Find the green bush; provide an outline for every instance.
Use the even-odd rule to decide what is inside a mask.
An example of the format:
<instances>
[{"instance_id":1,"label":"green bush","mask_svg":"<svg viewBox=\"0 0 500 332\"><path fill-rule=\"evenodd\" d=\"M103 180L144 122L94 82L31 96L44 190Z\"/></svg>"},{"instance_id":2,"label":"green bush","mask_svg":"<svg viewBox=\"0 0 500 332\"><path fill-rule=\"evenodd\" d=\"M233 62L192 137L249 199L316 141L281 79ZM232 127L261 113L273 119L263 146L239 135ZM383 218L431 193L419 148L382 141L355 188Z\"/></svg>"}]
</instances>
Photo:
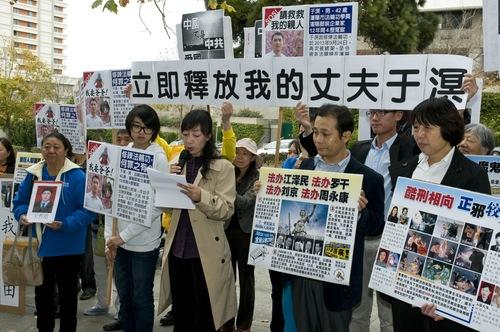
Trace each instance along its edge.
<instances>
[{"instance_id":1,"label":"green bush","mask_svg":"<svg viewBox=\"0 0 500 332\"><path fill-rule=\"evenodd\" d=\"M91 140L103 142L112 143L112 130L108 129L94 129L90 130L87 130L87 140Z\"/></svg>"},{"instance_id":2,"label":"green bush","mask_svg":"<svg viewBox=\"0 0 500 332\"><path fill-rule=\"evenodd\" d=\"M235 114L235 116L239 117L256 118L263 118L262 114L256 111L254 111L248 108L244 108Z\"/></svg>"},{"instance_id":3,"label":"green bush","mask_svg":"<svg viewBox=\"0 0 500 332\"><path fill-rule=\"evenodd\" d=\"M266 154L265 155L261 155L261 156L263 159L263 166L266 167L274 167L275 154ZM283 162L287 157L287 154L285 153L280 153L279 156L279 164L276 166L280 168Z\"/></svg>"},{"instance_id":4,"label":"green bush","mask_svg":"<svg viewBox=\"0 0 500 332\"><path fill-rule=\"evenodd\" d=\"M161 126L163 126L175 128L180 128L181 121L180 117L173 117L165 115L160 118L160 122Z\"/></svg>"},{"instance_id":5,"label":"green bush","mask_svg":"<svg viewBox=\"0 0 500 332\"><path fill-rule=\"evenodd\" d=\"M243 138L250 138L254 140L258 144L259 144L264 134L264 127L261 125L253 124L249 124L231 123L236 136L237 140ZM222 140L222 132L220 128L218 128L219 132L218 137L220 142Z\"/></svg>"},{"instance_id":6,"label":"green bush","mask_svg":"<svg viewBox=\"0 0 500 332\"><path fill-rule=\"evenodd\" d=\"M481 109L480 122L489 128L494 131L495 137L495 145L499 147L500 143L500 93L484 92L482 96Z\"/></svg>"},{"instance_id":7,"label":"green bush","mask_svg":"<svg viewBox=\"0 0 500 332\"><path fill-rule=\"evenodd\" d=\"M35 122L33 118L28 118L26 119L14 119L12 122L12 127L9 134L9 137L13 145L22 147L22 149L16 151L31 151L36 145L36 139Z\"/></svg>"}]
</instances>

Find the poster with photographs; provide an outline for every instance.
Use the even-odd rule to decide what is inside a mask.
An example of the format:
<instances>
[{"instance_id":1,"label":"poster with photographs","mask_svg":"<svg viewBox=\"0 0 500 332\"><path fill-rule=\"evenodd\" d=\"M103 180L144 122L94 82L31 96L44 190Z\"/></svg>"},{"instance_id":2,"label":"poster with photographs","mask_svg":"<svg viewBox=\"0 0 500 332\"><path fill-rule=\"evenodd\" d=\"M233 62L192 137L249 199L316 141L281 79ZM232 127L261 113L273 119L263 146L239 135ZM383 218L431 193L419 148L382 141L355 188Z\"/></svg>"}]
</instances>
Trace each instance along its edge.
<instances>
[{"instance_id":1,"label":"poster with photographs","mask_svg":"<svg viewBox=\"0 0 500 332\"><path fill-rule=\"evenodd\" d=\"M3 284L2 273L0 273L0 312L7 312L23 314L25 309L24 302L24 287L14 286ZM0 208L0 266L2 266L2 262L3 256L2 252L4 239L7 237L14 238L18 228L18 222L15 220L13 215L8 208Z\"/></svg>"},{"instance_id":2,"label":"poster with photographs","mask_svg":"<svg viewBox=\"0 0 500 332\"><path fill-rule=\"evenodd\" d=\"M370 280L369 287L418 307L426 303L437 304L437 314L476 330L485 331L498 331L500 327L500 238L500 199L496 197L400 177L396 186Z\"/></svg>"},{"instance_id":3,"label":"poster with photographs","mask_svg":"<svg viewBox=\"0 0 500 332\"><path fill-rule=\"evenodd\" d=\"M262 188L257 197L256 201L249 253L248 264L259 266L272 270L338 284L349 285L350 274L357 222L358 200L361 191L362 175L327 172L270 168L260 168L260 178Z\"/></svg>"},{"instance_id":4,"label":"poster with photographs","mask_svg":"<svg viewBox=\"0 0 500 332\"><path fill-rule=\"evenodd\" d=\"M87 129L102 129L111 128L111 97L112 93L111 78L111 71L107 70L102 71L88 72L83 72L83 83L82 96L83 108L85 111L85 120Z\"/></svg>"},{"instance_id":5,"label":"poster with photographs","mask_svg":"<svg viewBox=\"0 0 500 332\"><path fill-rule=\"evenodd\" d=\"M55 219L56 213L63 182L59 181L34 181L33 187L27 214L28 220L33 223L52 223Z\"/></svg>"},{"instance_id":6,"label":"poster with photographs","mask_svg":"<svg viewBox=\"0 0 500 332\"><path fill-rule=\"evenodd\" d=\"M181 24L177 25L178 45L180 58L184 60L191 60L214 59L233 58L232 43L232 30L230 17L225 17L222 10L211 10L195 13L183 14Z\"/></svg>"},{"instance_id":7,"label":"poster with photographs","mask_svg":"<svg viewBox=\"0 0 500 332\"><path fill-rule=\"evenodd\" d=\"M263 7L263 27L262 44L263 56L270 57L322 56L337 56L356 55L357 47L358 4L354 2L344 3L313 5Z\"/></svg>"},{"instance_id":8,"label":"poster with photographs","mask_svg":"<svg viewBox=\"0 0 500 332\"><path fill-rule=\"evenodd\" d=\"M18 190L19 186L27 175L26 169L33 165L34 165L42 160L42 155L39 153L17 152L16 157L16 162L14 174L13 185L13 190L12 197L16 197L15 196ZM11 205L12 207L12 202Z\"/></svg>"},{"instance_id":9,"label":"poster with photographs","mask_svg":"<svg viewBox=\"0 0 500 332\"><path fill-rule=\"evenodd\" d=\"M42 139L46 135L54 131L59 129L60 119L59 105L52 103L47 104L41 103L35 103L35 124L37 147L41 148Z\"/></svg>"},{"instance_id":10,"label":"poster with photographs","mask_svg":"<svg viewBox=\"0 0 500 332\"><path fill-rule=\"evenodd\" d=\"M488 177L490 181L491 191L492 195L500 197L500 156L492 155L467 155L467 157L481 166L488 173Z\"/></svg>"},{"instance_id":11,"label":"poster with photographs","mask_svg":"<svg viewBox=\"0 0 500 332\"><path fill-rule=\"evenodd\" d=\"M115 145L93 141L88 141L88 159L86 178L86 192L84 202L84 207L92 211L118 218L122 220L143 225L148 227L153 206L154 194L147 175L147 167L154 167L155 160L153 154L146 151L129 148L123 148Z\"/></svg>"},{"instance_id":12,"label":"poster with photographs","mask_svg":"<svg viewBox=\"0 0 500 332\"><path fill-rule=\"evenodd\" d=\"M10 208L11 206L12 201L13 185L13 175L0 175L0 208Z\"/></svg>"},{"instance_id":13,"label":"poster with photographs","mask_svg":"<svg viewBox=\"0 0 500 332\"><path fill-rule=\"evenodd\" d=\"M35 114L37 147L41 148L43 137L49 133L57 131L63 134L70 141L74 153L82 154L85 153L85 144L86 139L85 126L81 112L73 105L67 105L36 103L35 106Z\"/></svg>"}]
</instances>

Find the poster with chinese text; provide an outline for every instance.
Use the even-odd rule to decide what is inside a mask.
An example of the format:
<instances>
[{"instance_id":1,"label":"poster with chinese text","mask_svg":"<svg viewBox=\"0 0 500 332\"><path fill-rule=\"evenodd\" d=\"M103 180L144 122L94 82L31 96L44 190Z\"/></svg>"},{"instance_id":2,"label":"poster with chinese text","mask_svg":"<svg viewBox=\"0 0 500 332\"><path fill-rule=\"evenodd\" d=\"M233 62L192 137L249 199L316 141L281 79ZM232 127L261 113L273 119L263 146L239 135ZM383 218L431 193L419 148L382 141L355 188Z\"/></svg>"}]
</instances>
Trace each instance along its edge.
<instances>
[{"instance_id":1,"label":"poster with chinese text","mask_svg":"<svg viewBox=\"0 0 500 332\"><path fill-rule=\"evenodd\" d=\"M20 299L20 287L3 284L2 275L0 272L0 312L4 311L7 312L17 312L22 314L25 311L24 304L21 308L20 302L24 303L24 299ZM3 253L2 255L3 247L3 242L6 237L15 237L18 227L18 222L15 220L13 215L8 208L0 208L0 226L1 224L0 233L0 266L2 266Z\"/></svg>"},{"instance_id":2,"label":"poster with chinese text","mask_svg":"<svg viewBox=\"0 0 500 332\"><path fill-rule=\"evenodd\" d=\"M88 72L83 72L83 85L82 96L83 108L85 112L86 129L102 129L111 128L111 106L112 86L111 71L107 70L102 71Z\"/></svg>"},{"instance_id":3,"label":"poster with chinese text","mask_svg":"<svg viewBox=\"0 0 500 332\"><path fill-rule=\"evenodd\" d=\"M132 85L131 102L135 104L143 103L150 104L220 104L229 99L233 105L273 107L281 106L286 107L296 105L298 98L303 98L309 106L318 106L326 103L343 104L353 108L369 108L399 110L411 110L421 101L432 96L448 97L458 109L463 109L467 100L467 94L460 90L465 73L470 73L472 69L472 59L455 55L424 55L351 56L297 57L279 60L273 57L216 60L136 62L132 62ZM426 77L423 81L414 81L420 77Z\"/></svg>"},{"instance_id":4,"label":"poster with chinese text","mask_svg":"<svg viewBox=\"0 0 500 332\"><path fill-rule=\"evenodd\" d=\"M358 200L361 191L362 175L327 172L270 168L260 168L260 179L263 187L256 199L248 262L250 264L285 273L348 286L349 282L357 222Z\"/></svg>"},{"instance_id":5,"label":"poster with chinese text","mask_svg":"<svg viewBox=\"0 0 500 332\"><path fill-rule=\"evenodd\" d=\"M470 159L484 168L488 175L489 181L490 179L491 191L492 195L500 197L500 156L492 155L465 155Z\"/></svg>"},{"instance_id":6,"label":"poster with chinese text","mask_svg":"<svg viewBox=\"0 0 500 332\"><path fill-rule=\"evenodd\" d=\"M88 160L86 178L86 192L84 202L85 208L98 213L108 215L126 221L143 225L149 227L150 223L154 197L154 191L150 185L146 169L154 166L154 154L147 151L130 148L125 148L110 144L93 141L88 142Z\"/></svg>"},{"instance_id":7,"label":"poster with chinese text","mask_svg":"<svg viewBox=\"0 0 500 332\"><path fill-rule=\"evenodd\" d=\"M182 45L180 54L180 58L186 60L217 59L228 58L232 58L232 34L228 29L230 30L230 17L223 17L223 10L211 10L207 11L185 14L182 15L182 20L180 26L181 33L179 35L178 45Z\"/></svg>"},{"instance_id":8,"label":"poster with chinese text","mask_svg":"<svg viewBox=\"0 0 500 332\"><path fill-rule=\"evenodd\" d=\"M41 149L41 145L43 137L57 129L58 131L60 122L59 117L59 105L52 103L48 104L40 103L35 103L35 124L37 147Z\"/></svg>"},{"instance_id":9,"label":"poster with chinese text","mask_svg":"<svg viewBox=\"0 0 500 332\"><path fill-rule=\"evenodd\" d=\"M16 164L14 173L13 188L13 192L12 197L16 197L15 196L18 190L19 186L27 175L26 169L33 165L34 165L42 160L42 156L41 153L18 152L16 155Z\"/></svg>"},{"instance_id":10,"label":"poster with chinese text","mask_svg":"<svg viewBox=\"0 0 500 332\"><path fill-rule=\"evenodd\" d=\"M496 197L400 177L396 185L376 259L372 272L369 287L418 307L426 303L432 303L437 305L436 313L446 318L480 331L498 331L500 327L499 315L500 311L500 199Z\"/></svg>"},{"instance_id":11,"label":"poster with chinese text","mask_svg":"<svg viewBox=\"0 0 500 332\"><path fill-rule=\"evenodd\" d=\"M128 84L130 84L131 78L131 69L125 69L123 70L111 70L111 84L112 88L111 105L111 124L112 128L125 128L125 120L128 114L133 107L133 105L129 102L129 98L125 94L125 89Z\"/></svg>"}]
</instances>

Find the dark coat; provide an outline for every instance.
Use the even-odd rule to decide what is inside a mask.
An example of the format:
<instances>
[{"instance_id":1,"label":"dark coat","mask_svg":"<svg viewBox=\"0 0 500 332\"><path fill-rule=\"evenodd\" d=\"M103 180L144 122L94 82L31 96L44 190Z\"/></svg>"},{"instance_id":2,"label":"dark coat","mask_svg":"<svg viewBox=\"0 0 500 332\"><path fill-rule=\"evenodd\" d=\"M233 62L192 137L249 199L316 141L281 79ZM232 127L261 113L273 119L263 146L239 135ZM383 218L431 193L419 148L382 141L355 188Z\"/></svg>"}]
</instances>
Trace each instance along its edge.
<instances>
[{"instance_id":1,"label":"dark coat","mask_svg":"<svg viewBox=\"0 0 500 332\"><path fill-rule=\"evenodd\" d=\"M458 189L462 189L485 194L491 194L491 189L489 180L486 171L477 164L467 158L456 148L451 161L449 168L440 184ZM411 178L414 171L418 164L418 156L415 156L410 159L393 164L389 168L393 185L393 191L396 184L397 178L399 176Z\"/></svg>"},{"instance_id":2,"label":"dark coat","mask_svg":"<svg viewBox=\"0 0 500 332\"><path fill-rule=\"evenodd\" d=\"M364 241L364 236L373 236L381 234L385 225L384 218L384 196L383 177L379 174L359 162L352 156L345 170L345 173L358 174L363 175L362 188L368 201L367 207L363 209L357 225L350 280L350 286L347 286L324 282L324 302L328 310L337 312L350 309L360 302L362 289ZM311 170L315 170L314 158L308 158L302 162L301 169Z\"/></svg>"}]
</instances>

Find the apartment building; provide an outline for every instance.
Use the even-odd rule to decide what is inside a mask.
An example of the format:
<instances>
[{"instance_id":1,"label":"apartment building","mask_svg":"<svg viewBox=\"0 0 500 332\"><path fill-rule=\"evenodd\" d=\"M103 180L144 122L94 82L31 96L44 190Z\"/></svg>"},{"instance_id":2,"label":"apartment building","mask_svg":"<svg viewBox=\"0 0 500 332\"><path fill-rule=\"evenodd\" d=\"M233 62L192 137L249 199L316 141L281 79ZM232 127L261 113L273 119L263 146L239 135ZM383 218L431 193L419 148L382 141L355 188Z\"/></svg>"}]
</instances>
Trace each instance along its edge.
<instances>
[{"instance_id":1,"label":"apartment building","mask_svg":"<svg viewBox=\"0 0 500 332\"><path fill-rule=\"evenodd\" d=\"M11 39L16 47L29 50L36 55L53 70L53 74L62 75L65 68L66 32L66 24L67 16L65 9L67 5L64 0L6 0L0 2L0 38Z\"/></svg>"}]
</instances>

